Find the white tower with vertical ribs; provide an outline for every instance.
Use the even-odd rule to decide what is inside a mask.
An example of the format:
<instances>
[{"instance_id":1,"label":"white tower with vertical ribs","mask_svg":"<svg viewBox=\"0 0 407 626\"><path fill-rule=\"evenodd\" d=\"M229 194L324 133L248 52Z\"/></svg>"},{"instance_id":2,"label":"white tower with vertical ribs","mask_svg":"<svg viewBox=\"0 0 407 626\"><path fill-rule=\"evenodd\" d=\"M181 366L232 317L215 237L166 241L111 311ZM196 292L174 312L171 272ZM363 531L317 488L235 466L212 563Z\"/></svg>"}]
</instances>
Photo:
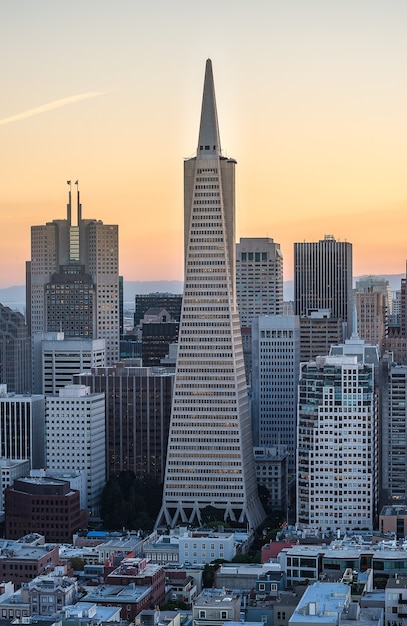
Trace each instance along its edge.
<instances>
[{"instance_id":1,"label":"white tower with vertical ribs","mask_svg":"<svg viewBox=\"0 0 407 626\"><path fill-rule=\"evenodd\" d=\"M202 510L209 506L222 510L223 519L247 523L254 529L263 521L265 515L258 497L254 463L251 431L235 283L235 160L223 157L221 151L211 61L207 60L197 156L184 162L184 215L185 277L177 362L162 507L156 523L174 526L178 523L202 523Z\"/></svg>"}]
</instances>

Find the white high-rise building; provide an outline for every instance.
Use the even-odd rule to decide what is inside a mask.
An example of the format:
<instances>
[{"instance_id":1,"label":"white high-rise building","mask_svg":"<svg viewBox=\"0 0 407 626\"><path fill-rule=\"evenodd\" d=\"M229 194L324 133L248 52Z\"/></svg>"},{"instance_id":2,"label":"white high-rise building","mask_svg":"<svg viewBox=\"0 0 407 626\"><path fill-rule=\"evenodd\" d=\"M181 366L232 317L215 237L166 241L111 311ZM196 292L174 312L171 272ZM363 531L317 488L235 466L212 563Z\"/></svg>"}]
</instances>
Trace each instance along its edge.
<instances>
[{"instance_id":1,"label":"white high-rise building","mask_svg":"<svg viewBox=\"0 0 407 626\"><path fill-rule=\"evenodd\" d=\"M254 318L260 315L281 315L283 311L283 259L279 244L270 238L240 238L240 242L236 244L236 274L237 294L241 326L251 326Z\"/></svg>"},{"instance_id":2,"label":"white high-rise building","mask_svg":"<svg viewBox=\"0 0 407 626\"><path fill-rule=\"evenodd\" d=\"M58 394L58 390L73 382L73 375L85 372L90 372L93 367L105 367L105 339L97 339L65 338L63 331L62 333L37 333L34 338L34 392L44 394L45 396Z\"/></svg>"},{"instance_id":3,"label":"white high-rise building","mask_svg":"<svg viewBox=\"0 0 407 626\"><path fill-rule=\"evenodd\" d=\"M185 276L177 361L162 508L156 523L174 526L178 523L201 523L203 509L209 506L219 509L225 520L236 520L256 528L265 516L258 496L253 454L252 439L235 284L235 160L223 156L221 150L211 61L207 60L197 156L184 162Z\"/></svg>"},{"instance_id":4,"label":"white high-rise building","mask_svg":"<svg viewBox=\"0 0 407 626\"><path fill-rule=\"evenodd\" d=\"M28 460L30 468L40 468L44 466L45 454L44 434L45 426L45 404L43 395L17 394L7 392L7 385L0 383L0 459Z\"/></svg>"},{"instance_id":5,"label":"white high-rise building","mask_svg":"<svg viewBox=\"0 0 407 626\"><path fill-rule=\"evenodd\" d=\"M341 355L320 357L301 366L298 403L297 470L297 523L308 527L332 530L372 529L377 509L377 405L374 387L374 366L363 362L356 356Z\"/></svg>"},{"instance_id":6,"label":"white high-rise building","mask_svg":"<svg viewBox=\"0 0 407 626\"><path fill-rule=\"evenodd\" d=\"M90 388L84 385L78 385L72 384L60 389L58 395L46 397L46 450L47 466L48 470L78 470L86 472L86 478L87 510L97 515L100 504L101 495L106 479L105 432L105 400L104 393L90 393Z\"/></svg>"},{"instance_id":7,"label":"white high-rise building","mask_svg":"<svg viewBox=\"0 0 407 626\"><path fill-rule=\"evenodd\" d=\"M252 362L253 366L252 387L252 420L255 445L266 447L283 445L288 450L288 468L292 473L295 468L297 408L297 396L300 361L300 320L298 316L271 315L258 317L253 320L252 331Z\"/></svg>"}]
</instances>

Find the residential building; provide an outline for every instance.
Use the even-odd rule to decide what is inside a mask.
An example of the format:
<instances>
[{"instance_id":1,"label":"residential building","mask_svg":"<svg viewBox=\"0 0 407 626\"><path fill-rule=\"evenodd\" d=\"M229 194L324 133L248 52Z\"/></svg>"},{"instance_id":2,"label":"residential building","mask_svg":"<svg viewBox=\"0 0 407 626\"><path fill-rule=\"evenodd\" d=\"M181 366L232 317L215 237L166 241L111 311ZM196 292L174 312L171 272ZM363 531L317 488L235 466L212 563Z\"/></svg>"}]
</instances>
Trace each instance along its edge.
<instances>
[{"instance_id":1,"label":"residential building","mask_svg":"<svg viewBox=\"0 0 407 626\"><path fill-rule=\"evenodd\" d=\"M179 557L180 563L200 564L210 563L217 559L223 559L230 562L236 554L236 544L233 532L226 533L197 531L187 531L179 538Z\"/></svg>"},{"instance_id":2,"label":"residential building","mask_svg":"<svg viewBox=\"0 0 407 626\"><path fill-rule=\"evenodd\" d=\"M170 601L177 601L184 602L189 606L191 606L198 593L197 585L192 575L188 574L186 568L182 569L171 569L165 568L166 580L166 584L167 588L170 587L169 597Z\"/></svg>"},{"instance_id":3,"label":"residential building","mask_svg":"<svg viewBox=\"0 0 407 626\"><path fill-rule=\"evenodd\" d=\"M120 622L121 608L120 606L102 606L95 602L86 602L80 601L73 605L68 605L64 607L64 626L87 626L91 620L92 626L101 626L109 622Z\"/></svg>"},{"instance_id":4,"label":"residential building","mask_svg":"<svg viewBox=\"0 0 407 626\"><path fill-rule=\"evenodd\" d=\"M297 524L330 530L339 529L343 531L356 528L373 528L377 511L377 410L374 383L374 370L372 365L358 361L357 355L320 357L301 366L298 406L297 473Z\"/></svg>"},{"instance_id":5,"label":"residential building","mask_svg":"<svg viewBox=\"0 0 407 626\"><path fill-rule=\"evenodd\" d=\"M74 377L74 382L89 386L92 393L105 393L107 477L112 476L124 471L133 471L138 480L149 476L162 483L164 477L171 409L171 402L175 375L162 368L157 369L127 366L123 363L119 363L112 367L94 368L89 372Z\"/></svg>"},{"instance_id":6,"label":"residential building","mask_svg":"<svg viewBox=\"0 0 407 626\"><path fill-rule=\"evenodd\" d=\"M240 238L240 242L236 244L236 287L241 326L251 326L254 318L260 315L281 315L283 303L283 257L279 244L272 239L268 238Z\"/></svg>"},{"instance_id":7,"label":"residential building","mask_svg":"<svg viewBox=\"0 0 407 626\"><path fill-rule=\"evenodd\" d=\"M56 571L36 578L29 582L22 585L21 592L21 598L23 602L29 604L31 616L46 616L51 617L62 611L63 608L67 605L75 604L79 597L78 582L76 578L72 578L59 570L64 568L57 567Z\"/></svg>"},{"instance_id":8,"label":"residential building","mask_svg":"<svg viewBox=\"0 0 407 626\"><path fill-rule=\"evenodd\" d=\"M394 624L398 626L402 626L405 624L407 617L407 576L396 576L395 578L389 577L385 590L385 624Z\"/></svg>"},{"instance_id":9,"label":"residential building","mask_svg":"<svg viewBox=\"0 0 407 626\"><path fill-rule=\"evenodd\" d=\"M71 181L69 181L69 194L66 219L60 219L38 226L31 226L31 261L27 265L27 322L33 338L36 333L50 332L64 332L66 337L104 339L106 343L106 361L108 365L117 361L119 357L119 312L118 237L118 225L106 225L100 220L82 218L82 208L78 189L77 194L77 217L75 225L72 216Z\"/></svg>"},{"instance_id":10,"label":"residential building","mask_svg":"<svg viewBox=\"0 0 407 626\"><path fill-rule=\"evenodd\" d=\"M236 292L235 267L235 160L223 156L221 150L211 61L207 60L197 155L184 162L184 215L185 277L177 362L162 507L156 523L173 527L180 522L201 524L201 511L210 505L219 509L223 518L257 527L265 517L258 495L254 464L250 420Z\"/></svg>"},{"instance_id":11,"label":"residential building","mask_svg":"<svg viewBox=\"0 0 407 626\"><path fill-rule=\"evenodd\" d=\"M241 600L239 595L231 593L218 589L207 589L200 594L196 599L193 605L192 622L193 626L222 626L226 622L240 622L240 606Z\"/></svg>"},{"instance_id":12,"label":"residential building","mask_svg":"<svg viewBox=\"0 0 407 626\"><path fill-rule=\"evenodd\" d=\"M31 580L39 575L44 573L57 565L59 561L59 549L58 545L32 545L20 542L9 540L1 540L0 545L0 578L4 581L11 581L18 589L24 583Z\"/></svg>"},{"instance_id":13,"label":"residential building","mask_svg":"<svg viewBox=\"0 0 407 626\"><path fill-rule=\"evenodd\" d=\"M254 318L252 326L252 365L253 369L252 384L252 420L253 436L255 444L262 447L285 446L288 453L288 469L292 474L295 469L297 408L297 394L300 363L300 319L296 316L283 316L271 315Z\"/></svg>"},{"instance_id":14,"label":"residential building","mask_svg":"<svg viewBox=\"0 0 407 626\"><path fill-rule=\"evenodd\" d=\"M133 622L136 616L144 609L149 609L152 605L153 590L149 587L133 585L106 585L90 586L86 587L86 593L82 601L88 603L111 607L120 607L120 619Z\"/></svg>"},{"instance_id":15,"label":"residential building","mask_svg":"<svg viewBox=\"0 0 407 626\"><path fill-rule=\"evenodd\" d=\"M108 573L105 578L106 584L117 585L129 585L147 587L151 587L151 605L154 606L162 605L165 597L165 589L166 583L165 576L165 572L162 565L154 564L149 562L144 558L127 557L122 560L119 566Z\"/></svg>"},{"instance_id":16,"label":"residential building","mask_svg":"<svg viewBox=\"0 0 407 626\"><path fill-rule=\"evenodd\" d=\"M407 506L404 504L395 504L393 505L385 506L381 509L379 517L379 530L384 535L392 534L399 539L404 539L407 535Z\"/></svg>"},{"instance_id":17,"label":"residential building","mask_svg":"<svg viewBox=\"0 0 407 626\"><path fill-rule=\"evenodd\" d=\"M322 309L329 309L333 318L338 318L347 325L345 336L351 336L353 322L352 318L353 312L352 259L352 243L338 241L331 235L325 235L324 239L317 242L303 242L294 244L294 300L295 314L304 317L309 316L311 311Z\"/></svg>"},{"instance_id":18,"label":"residential building","mask_svg":"<svg viewBox=\"0 0 407 626\"><path fill-rule=\"evenodd\" d=\"M351 591L351 586L341 583L316 582L306 588L305 592L300 599L296 609L289 620L289 624L293 626L307 626L311 623L316 626L319 624L327 624L338 625L343 623L341 619L342 614L347 612L348 608L352 604Z\"/></svg>"},{"instance_id":19,"label":"residential building","mask_svg":"<svg viewBox=\"0 0 407 626\"><path fill-rule=\"evenodd\" d=\"M154 563L162 564L168 566L173 566L177 564L182 564L179 555L179 548L180 540L178 536L164 535L160 535L155 541L151 541L146 544L144 548L145 558Z\"/></svg>"},{"instance_id":20,"label":"residential building","mask_svg":"<svg viewBox=\"0 0 407 626\"><path fill-rule=\"evenodd\" d=\"M222 563L215 573L215 581L214 586L217 588L232 589L246 595L256 589L256 586L260 594L269 596L272 595L276 596L279 590L282 590L284 586L284 581L282 577L281 566L277 563L264 565L252 563ZM263 588L258 589L259 584L265 583Z\"/></svg>"},{"instance_id":21,"label":"residential building","mask_svg":"<svg viewBox=\"0 0 407 626\"><path fill-rule=\"evenodd\" d=\"M96 547L99 557L99 562L106 562L110 565L114 564L117 557L119 558L118 565L124 557L138 556L142 556L143 553L144 543L143 539L138 535L128 533L125 535L121 535L113 537L108 537L104 542L97 545Z\"/></svg>"},{"instance_id":22,"label":"residential building","mask_svg":"<svg viewBox=\"0 0 407 626\"><path fill-rule=\"evenodd\" d=\"M105 414L105 397L103 393L91 393L90 388L84 385L78 385L72 384L60 389L58 395L46 397L46 445L47 465L48 469L63 470L78 470L86 472L86 510L93 515L98 515L102 491L106 481L106 459Z\"/></svg>"}]
</instances>

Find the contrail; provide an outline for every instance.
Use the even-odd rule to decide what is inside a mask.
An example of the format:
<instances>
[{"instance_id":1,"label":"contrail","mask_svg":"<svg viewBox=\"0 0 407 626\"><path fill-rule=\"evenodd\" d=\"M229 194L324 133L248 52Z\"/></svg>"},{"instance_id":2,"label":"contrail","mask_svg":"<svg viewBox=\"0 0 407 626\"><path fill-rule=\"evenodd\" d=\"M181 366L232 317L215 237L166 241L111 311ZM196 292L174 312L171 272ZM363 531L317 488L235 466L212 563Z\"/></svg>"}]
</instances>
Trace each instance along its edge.
<instances>
[{"instance_id":1,"label":"contrail","mask_svg":"<svg viewBox=\"0 0 407 626\"><path fill-rule=\"evenodd\" d=\"M27 118L73 103L83 100L92 98L103 95L107 92L88 92L86 93L80 94L60 99L12 116L0 120L0 125L2 125Z\"/></svg>"}]
</instances>

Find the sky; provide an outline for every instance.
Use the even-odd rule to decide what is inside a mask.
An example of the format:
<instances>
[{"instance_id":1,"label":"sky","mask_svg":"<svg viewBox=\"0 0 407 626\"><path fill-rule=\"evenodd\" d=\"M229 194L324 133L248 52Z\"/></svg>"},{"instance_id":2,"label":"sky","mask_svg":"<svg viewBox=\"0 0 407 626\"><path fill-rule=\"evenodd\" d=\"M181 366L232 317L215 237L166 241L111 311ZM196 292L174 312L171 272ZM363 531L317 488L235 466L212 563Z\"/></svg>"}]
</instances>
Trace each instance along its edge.
<instances>
[{"instance_id":1,"label":"sky","mask_svg":"<svg viewBox=\"0 0 407 626\"><path fill-rule=\"evenodd\" d=\"M212 58L223 155L237 159L237 237L271 237L282 246L286 281L293 278L293 242L320 240L326 233L353 243L354 275L405 272L407 253L407 119L407 4L406 0L206 0L202 3L183 0L35 0L15 0L2 3L0 25L1 98L0 103L0 287L25 283L25 261L30 258L30 226L65 217L69 180L78 180L84 216L119 225L120 272L126 280L171 280L183 278L183 160L196 154L205 62Z\"/></svg>"}]
</instances>

